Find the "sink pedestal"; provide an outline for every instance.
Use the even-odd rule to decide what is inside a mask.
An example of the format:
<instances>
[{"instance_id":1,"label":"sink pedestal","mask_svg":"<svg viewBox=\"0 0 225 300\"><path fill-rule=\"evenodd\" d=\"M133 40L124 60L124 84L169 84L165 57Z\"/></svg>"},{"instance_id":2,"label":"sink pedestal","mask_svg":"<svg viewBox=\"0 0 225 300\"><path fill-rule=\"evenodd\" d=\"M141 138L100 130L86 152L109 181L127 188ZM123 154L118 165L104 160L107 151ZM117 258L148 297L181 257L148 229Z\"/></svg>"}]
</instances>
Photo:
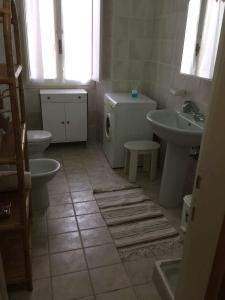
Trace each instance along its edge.
<instances>
[{"instance_id":1,"label":"sink pedestal","mask_svg":"<svg viewBox=\"0 0 225 300\"><path fill-rule=\"evenodd\" d=\"M182 205L183 189L188 167L189 163L189 157L190 147L184 147L180 146L170 143L167 144L166 156L164 164L163 174L162 179L159 200L161 206L168 208L178 207Z\"/></svg>"}]
</instances>

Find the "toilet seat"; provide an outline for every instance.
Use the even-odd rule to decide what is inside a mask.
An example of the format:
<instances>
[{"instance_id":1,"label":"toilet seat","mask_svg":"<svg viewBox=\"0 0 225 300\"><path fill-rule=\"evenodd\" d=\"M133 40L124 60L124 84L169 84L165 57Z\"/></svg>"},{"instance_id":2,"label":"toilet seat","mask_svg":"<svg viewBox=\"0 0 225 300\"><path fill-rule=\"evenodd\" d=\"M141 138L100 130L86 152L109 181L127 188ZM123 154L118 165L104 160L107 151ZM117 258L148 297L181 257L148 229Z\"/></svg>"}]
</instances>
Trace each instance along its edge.
<instances>
[{"instance_id":1,"label":"toilet seat","mask_svg":"<svg viewBox=\"0 0 225 300\"><path fill-rule=\"evenodd\" d=\"M27 134L28 143L33 144L38 144L51 140L52 136L52 134L50 132L41 130L29 130L28 129Z\"/></svg>"}]
</instances>

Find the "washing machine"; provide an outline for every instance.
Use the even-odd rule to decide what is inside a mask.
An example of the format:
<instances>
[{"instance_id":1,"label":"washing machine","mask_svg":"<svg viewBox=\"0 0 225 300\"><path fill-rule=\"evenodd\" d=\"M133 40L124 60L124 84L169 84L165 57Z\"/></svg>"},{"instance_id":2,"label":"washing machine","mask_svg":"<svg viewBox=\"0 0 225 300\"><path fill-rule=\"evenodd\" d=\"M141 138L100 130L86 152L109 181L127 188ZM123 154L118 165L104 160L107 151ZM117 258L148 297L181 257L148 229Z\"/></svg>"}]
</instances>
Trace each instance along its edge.
<instances>
[{"instance_id":1,"label":"washing machine","mask_svg":"<svg viewBox=\"0 0 225 300\"><path fill-rule=\"evenodd\" d=\"M148 112L157 108L157 102L141 94L136 98L132 97L129 93L107 93L104 98L104 125L103 148L105 154L112 168L120 168L124 167L124 143L128 141L137 140L152 140L153 133L150 124L147 120L146 115Z\"/></svg>"}]
</instances>

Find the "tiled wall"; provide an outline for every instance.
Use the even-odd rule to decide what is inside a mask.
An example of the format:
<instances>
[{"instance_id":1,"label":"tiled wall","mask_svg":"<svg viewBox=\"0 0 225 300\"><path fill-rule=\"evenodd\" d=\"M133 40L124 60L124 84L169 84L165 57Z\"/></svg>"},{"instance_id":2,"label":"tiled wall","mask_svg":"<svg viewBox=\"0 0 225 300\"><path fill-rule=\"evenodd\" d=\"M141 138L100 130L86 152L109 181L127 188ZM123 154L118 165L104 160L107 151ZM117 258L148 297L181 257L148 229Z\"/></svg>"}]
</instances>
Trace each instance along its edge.
<instances>
[{"instance_id":1,"label":"tiled wall","mask_svg":"<svg viewBox=\"0 0 225 300\"><path fill-rule=\"evenodd\" d=\"M154 0L107 0L103 2L103 36L102 59L103 79L101 83L97 84L98 114L98 134L100 141L102 137L103 119L103 100L104 92L125 92L130 91L135 88L141 90L146 86L150 85L151 70L146 67L147 63L150 63L153 43L153 27L154 5Z\"/></svg>"},{"instance_id":2,"label":"tiled wall","mask_svg":"<svg viewBox=\"0 0 225 300\"><path fill-rule=\"evenodd\" d=\"M137 1L133 0L119 1L121 0L115 0L114 3L113 29L112 62L112 91L129 91L134 88L141 89L143 86L148 85L151 75L151 70L145 67L151 62L153 46L153 28L154 6L154 1L148 0L141 0Z\"/></svg>"},{"instance_id":3,"label":"tiled wall","mask_svg":"<svg viewBox=\"0 0 225 300\"><path fill-rule=\"evenodd\" d=\"M164 107L164 106L172 108L180 108L181 104L183 103L184 99L172 96L169 92L169 88L180 89L186 89L191 95L190 97L195 101L203 112L207 114L208 106L208 100L207 98L210 92L211 86L211 82L209 81L190 76L180 74L180 69L183 45L186 23L188 4L188 0L161 0L155 1L154 20L154 43L152 59L150 67L154 72L154 76L152 73L151 81L151 85L149 88L149 93L154 98L158 100L160 106Z\"/></svg>"},{"instance_id":4,"label":"tiled wall","mask_svg":"<svg viewBox=\"0 0 225 300\"><path fill-rule=\"evenodd\" d=\"M198 105L203 112L207 114L208 106L208 97L211 87L211 82L190 76L180 74L180 68L186 21L188 2L187 0L122 0L106 0L104 3L104 10L103 27L108 29L104 30L103 45L103 81L97 85L98 95L98 126L100 140L102 135L103 103L103 95L105 91L124 92L130 92L132 88L138 88L140 91L158 101L159 107L180 108L184 100L179 97L175 97L170 94L170 89L185 89L190 92L190 96Z\"/></svg>"}]
</instances>

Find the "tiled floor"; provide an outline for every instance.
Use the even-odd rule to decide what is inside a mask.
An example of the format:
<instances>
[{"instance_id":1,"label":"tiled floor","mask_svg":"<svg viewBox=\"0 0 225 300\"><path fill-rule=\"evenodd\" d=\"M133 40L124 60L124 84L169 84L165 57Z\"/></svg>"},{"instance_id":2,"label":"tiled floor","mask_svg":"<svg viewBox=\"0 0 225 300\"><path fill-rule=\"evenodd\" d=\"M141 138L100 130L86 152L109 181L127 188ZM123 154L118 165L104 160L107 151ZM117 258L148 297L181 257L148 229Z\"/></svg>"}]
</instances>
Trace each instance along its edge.
<instances>
[{"instance_id":1,"label":"tiled floor","mask_svg":"<svg viewBox=\"0 0 225 300\"><path fill-rule=\"evenodd\" d=\"M23 291L10 293L10 300L71 300L76 299L91 300L156 300L160 299L152 280L152 274L155 257L122 263L104 221L94 200L92 186L97 183L100 187L108 182L117 182L126 180L121 170L115 171L110 168L99 146L94 144L85 147L80 145L59 145L50 148L46 155L61 162L62 168L56 177L49 183L50 205L47 212L38 211L33 214L32 245L32 259L34 286L33 293ZM151 184L146 174L139 175L138 181L150 195L153 200L157 201L159 186L159 180ZM172 223L178 228L180 221L180 210L163 210Z\"/></svg>"}]
</instances>

